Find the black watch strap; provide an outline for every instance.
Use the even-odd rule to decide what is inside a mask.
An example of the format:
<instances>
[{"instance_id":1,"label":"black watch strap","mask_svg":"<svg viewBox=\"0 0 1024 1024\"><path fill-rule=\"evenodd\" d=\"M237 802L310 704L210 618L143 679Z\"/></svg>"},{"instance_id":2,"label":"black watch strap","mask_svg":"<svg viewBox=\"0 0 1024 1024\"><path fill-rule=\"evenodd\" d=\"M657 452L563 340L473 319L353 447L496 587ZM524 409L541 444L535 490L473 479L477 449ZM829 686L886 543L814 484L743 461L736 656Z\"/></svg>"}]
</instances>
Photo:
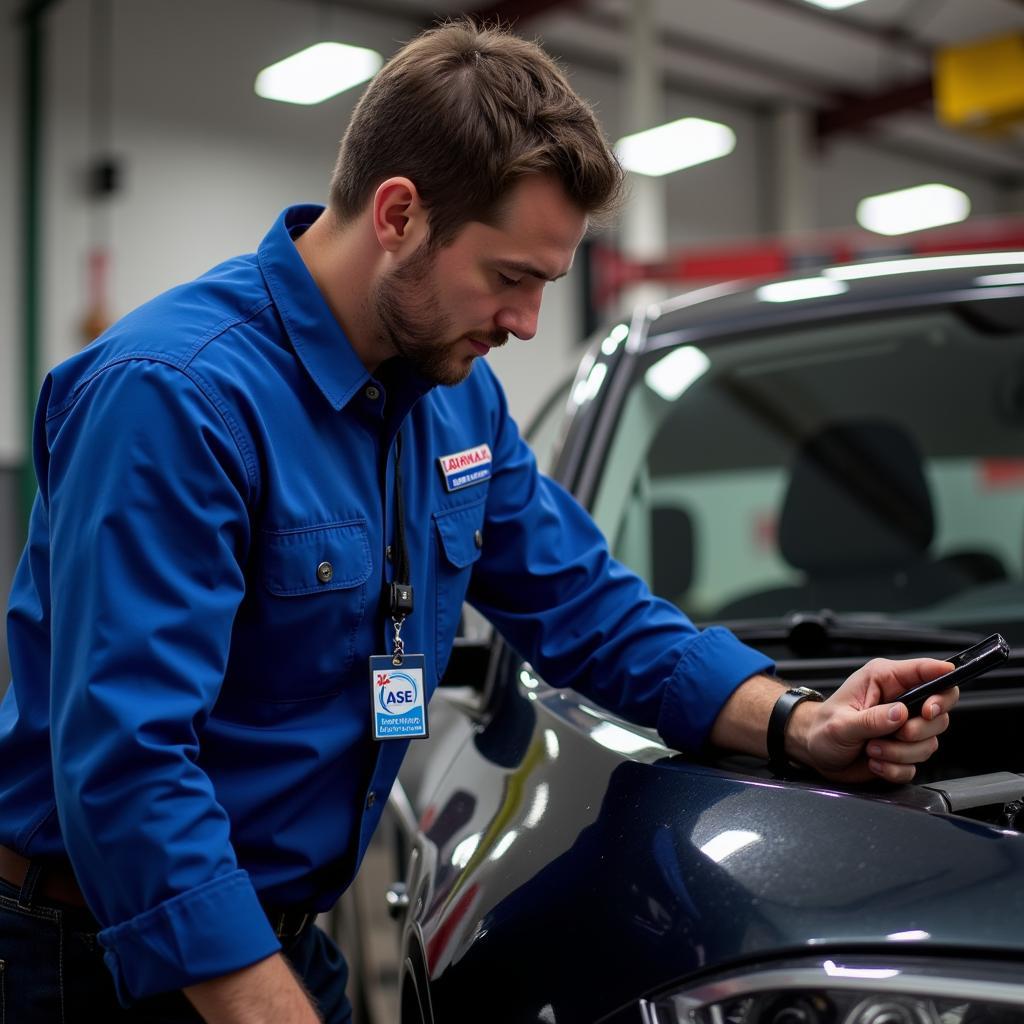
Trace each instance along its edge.
<instances>
[{"instance_id":1,"label":"black watch strap","mask_svg":"<svg viewBox=\"0 0 1024 1024\"><path fill-rule=\"evenodd\" d=\"M823 695L817 691L807 687L789 688L781 694L774 705L769 719L767 733L767 745L769 765L776 773L783 773L792 766L785 752L785 733L789 718L796 706L806 700L820 702L824 700Z\"/></svg>"}]
</instances>

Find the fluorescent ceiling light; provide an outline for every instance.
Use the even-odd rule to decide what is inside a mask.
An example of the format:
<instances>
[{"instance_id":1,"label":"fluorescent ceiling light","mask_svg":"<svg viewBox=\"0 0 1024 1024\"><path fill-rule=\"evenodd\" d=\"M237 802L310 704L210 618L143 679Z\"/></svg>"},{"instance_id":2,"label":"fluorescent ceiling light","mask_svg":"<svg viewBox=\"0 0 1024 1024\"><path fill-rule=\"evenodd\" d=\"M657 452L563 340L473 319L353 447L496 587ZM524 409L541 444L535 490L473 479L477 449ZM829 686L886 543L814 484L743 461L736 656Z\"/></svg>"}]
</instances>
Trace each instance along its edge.
<instances>
[{"instance_id":1,"label":"fluorescent ceiling light","mask_svg":"<svg viewBox=\"0 0 1024 1024\"><path fill-rule=\"evenodd\" d=\"M364 82L373 76L383 64L383 57L377 51L336 42L322 42L309 47L262 70L256 77L255 92L263 98L304 105L317 104L339 93Z\"/></svg>"},{"instance_id":2,"label":"fluorescent ceiling light","mask_svg":"<svg viewBox=\"0 0 1024 1024\"><path fill-rule=\"evenodd\" d=\"M700 377L709 369L710 362L706 354L696 346L684 346L671 352L650 367L644 375L645 384L666 401L675 401Z\"/></svg>"},{"instance_id":3,"label":"fluorescent ceiling light","mask_svg":"<svg viewBox=\"0 0 1024 1024\"><path fill-rule=\"evenodd\" d=\"M982 275L976 278L975 283L982 286L1001 286L1024 285L1024 273L1007 273L1003 274Z\"/></svg>"},{"instance_id":4,"label":"fluorescent ceiling light","mask_svg":"<svg viewBox=\"0 0 1024 1024\"><path fill-rule=\"evenodd\" d=\"M699 118L688 117L624 137L615 144L615 152L623 167L627 170L650 176L660 176L728 155L735 148L736 138L734 131L726 125Z\"/></svg>"},{"instance_id":5,"label":"fluorescent ceiling light","mask_svg":"<svg viewBox=\"0 0 1024 1024\"><path fill-rule=\"evenodd\" d=\"M1024 264L1024 252L992 252L967 255L954 255L886 260L873 263L834 266L825 268L822 272L823 276L838 280L854 280L916 272L977 268L1003 265Z\"/></svg>"},{"instance_id":6,"label":"fluorescent ceiling light","mask_svg":"<svg viewBox=\"0 0 1024 1024\"><path fill-rule=\"evenodd\" d=\"M816 6L830 10L839 10L863 2L863 0L807 0L805 1L811 3Z\"/></svg>"},{"instance_id":7,"label":"fluorescent ceiling light","mask_svg":"<svg viewBox=\"0 0 1024 1024\"><path fill-rule=\"evenodd\" d=\"M857 205L856 218L861 226L871 231L888 236L898 235L963 221L970 213L971 205L968 196L960 190L938 183L931 183L865 198Z\"/></svg>"},{"instance_id":8,"label":"fluorescent ceiling light","mask_svg":"<svg viewBox=\"0 0 1024 1024\"><path fill-rule=\"evenodd\" d=\"M820 277L775 283L758 288L756 294L758 300L766 302L789 302L840 294L847 291L849 286L845 282L826 278Z\"/></svg>"}]
</instances>

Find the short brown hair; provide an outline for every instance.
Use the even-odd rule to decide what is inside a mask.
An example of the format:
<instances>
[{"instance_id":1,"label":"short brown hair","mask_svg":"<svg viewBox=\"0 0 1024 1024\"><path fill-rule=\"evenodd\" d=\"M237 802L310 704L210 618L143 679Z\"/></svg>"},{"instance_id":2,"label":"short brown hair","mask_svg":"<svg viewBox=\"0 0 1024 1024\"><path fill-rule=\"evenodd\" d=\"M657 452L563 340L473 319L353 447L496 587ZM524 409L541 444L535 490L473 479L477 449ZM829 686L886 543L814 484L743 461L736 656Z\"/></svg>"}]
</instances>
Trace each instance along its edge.
<instances>
[{"instance_id":1,"label":"short brown hair","mask_svg":"<svg viewBox=\"0 0 1024 1024\"><path fill-rule=\"evenodd\" d=\"M612 211L622 195L623 174L602 133L591 107L574 92L563 72L538 44L517 37L502 29L480 26L462 18L426 31L402 48L373 79L358 103L342 140L330 190L330 207L343 224L358 216L381 181L401 175L413 180L429 213L429 246L437 248L450 242L462 225L471 220L493 222L506 195L519 179L529 174L548 173L561 182L569 198L586 214L598 215Z\"/></svg>"}]
</instances>

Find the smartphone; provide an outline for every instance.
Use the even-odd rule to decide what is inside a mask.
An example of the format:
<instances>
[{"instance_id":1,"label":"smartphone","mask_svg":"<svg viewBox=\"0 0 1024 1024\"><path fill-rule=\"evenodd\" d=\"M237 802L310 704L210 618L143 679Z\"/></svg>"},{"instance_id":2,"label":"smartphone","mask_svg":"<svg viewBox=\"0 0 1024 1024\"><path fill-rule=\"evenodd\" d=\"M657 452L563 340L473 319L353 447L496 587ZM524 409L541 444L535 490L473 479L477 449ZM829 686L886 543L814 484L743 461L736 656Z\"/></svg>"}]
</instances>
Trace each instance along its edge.
<instances>
[{"instance_id":1,"label":"smartphone","mask_svg":"<svg viewBox=\"0 0 1024 1024\"><path fill-rule=\"evenodd\" d=\"M955 667L952 671L931 681L913 688L900 696L897 700L907 706L911 716L920 715L925 700L954 686L961 686L993 668L1007 662L1010 647L1001 635L996 633L977 644L947 659Z\"/></svg>"}]
</instances>

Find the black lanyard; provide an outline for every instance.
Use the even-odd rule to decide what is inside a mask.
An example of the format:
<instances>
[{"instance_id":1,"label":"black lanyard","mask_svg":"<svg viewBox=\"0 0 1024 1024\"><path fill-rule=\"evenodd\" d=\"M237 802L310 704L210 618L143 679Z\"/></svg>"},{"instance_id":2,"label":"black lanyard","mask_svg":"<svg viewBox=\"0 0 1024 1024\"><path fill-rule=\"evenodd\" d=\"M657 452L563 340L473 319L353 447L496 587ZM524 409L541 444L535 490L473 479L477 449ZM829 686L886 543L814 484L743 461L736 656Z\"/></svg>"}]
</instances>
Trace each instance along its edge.
<instances>
[{"instance_id":1,"label":"black lanyard","mask_svg":"<svg viewBox=\"0 0 1024 1024\"><path fill-rule=\"evenodd\" d=\"M401 432L396 435L395 446L395 470L394 475L396 536L393 550L394 580L387 586L389 611L395 627L394 648L394 660L396 665L401 664L404 648L401 638L401 629L405 619L413 612L413 592L405 530L405 514L400 464L401 460Z\"/></svg>"}]
</instances>

